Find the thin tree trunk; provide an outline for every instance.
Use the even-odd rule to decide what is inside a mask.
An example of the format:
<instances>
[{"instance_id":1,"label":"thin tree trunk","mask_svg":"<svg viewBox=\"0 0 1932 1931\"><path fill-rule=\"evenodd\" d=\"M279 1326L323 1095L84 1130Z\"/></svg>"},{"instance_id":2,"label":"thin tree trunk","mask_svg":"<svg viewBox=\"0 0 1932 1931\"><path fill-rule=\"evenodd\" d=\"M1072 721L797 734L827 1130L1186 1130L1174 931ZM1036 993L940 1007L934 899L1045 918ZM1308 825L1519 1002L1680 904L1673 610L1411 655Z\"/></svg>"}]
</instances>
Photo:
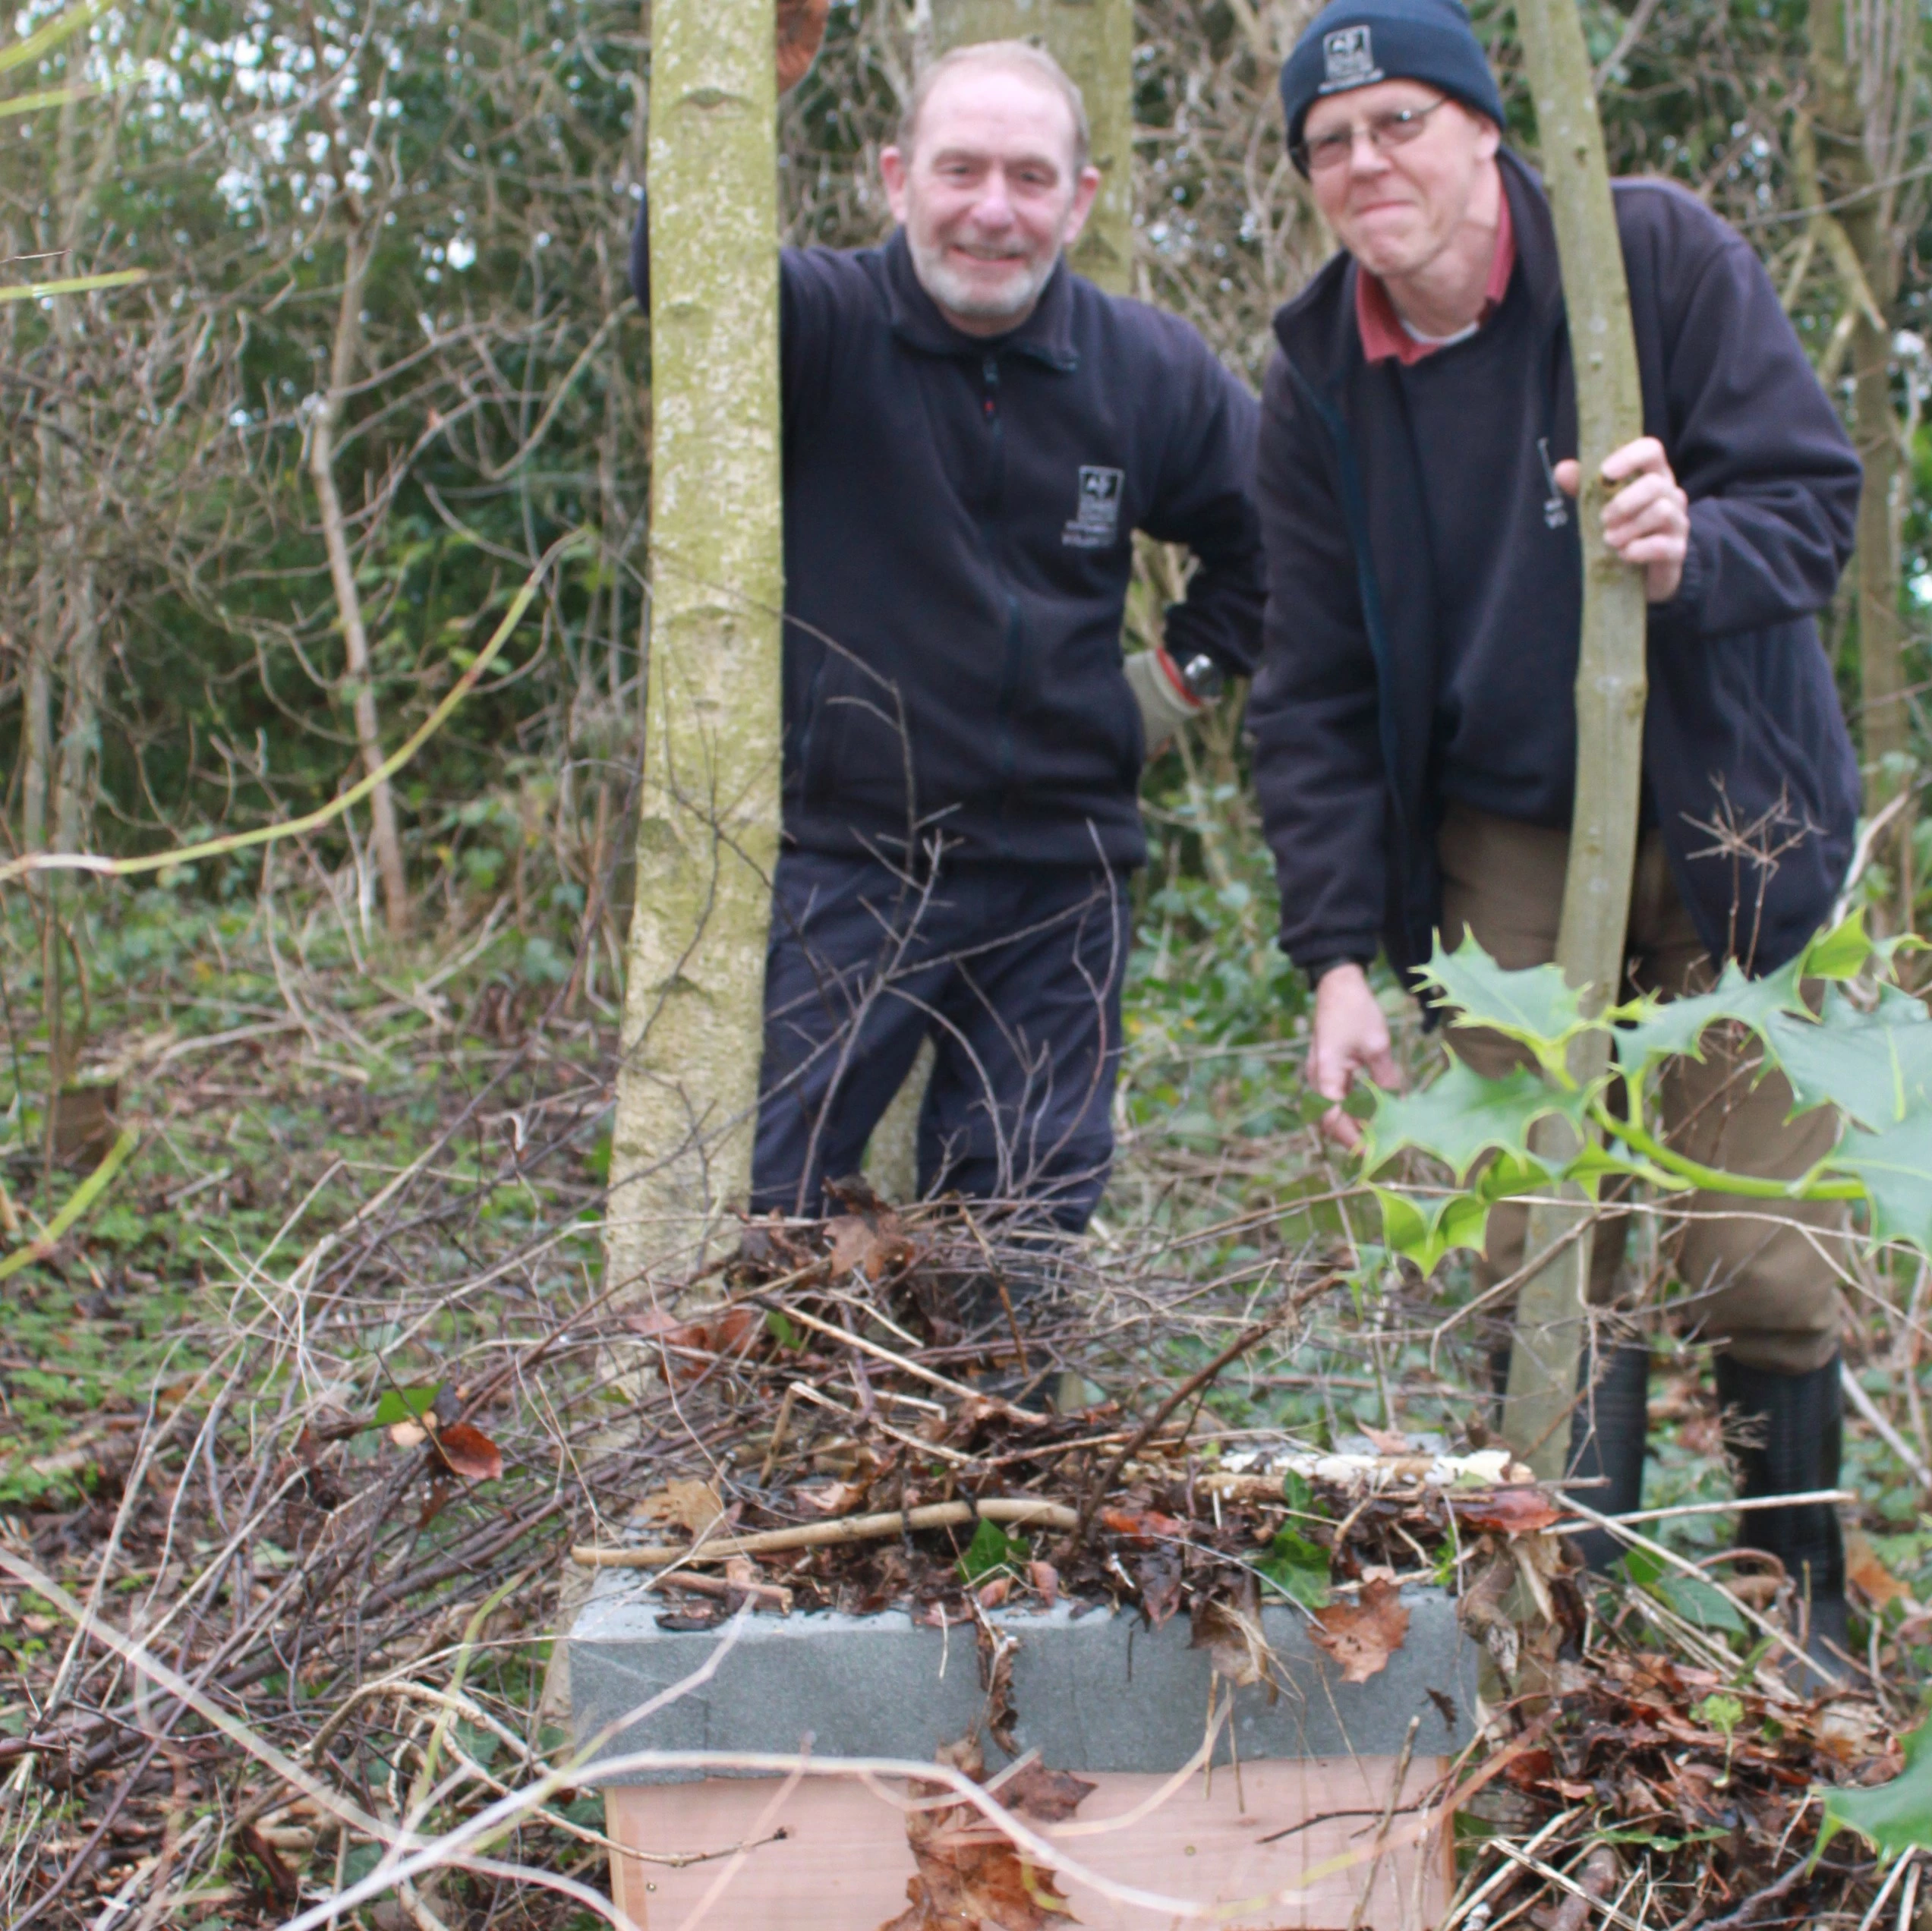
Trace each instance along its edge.
<instances>
[{"instance_id":1,"label":"thin tree trunk","mask_svg":"<svg viewBox=\"0 0 1932 1931\"><path fill-rule=\"evenodd\" d=\"M1559 243L1576 379L1581 492L1577 506L1584 557L1581 653L1576 688L1578 764L1557 960L1589 1010L1614 1000L1620 988L1637 839L1644 706L1646 609L1642 573L1617 559L1601 537L1604 458L1642 433L1641 395L1625 269L1587 47L1574 0L1522 0L1517 11ZM1572 1240L1524 1285L1519 1296L1505 1413L1505 1437L1542 1478L1564 1472L1589 1271L1589 1240ZM1581 1189L1566 1189L1562 1202L1531 1209L1527 1254L1551 1250L1592 1208ZM1594 1078L1607 1063L1607 1041L1593 1032L1571 1064L1579 1078ZM1540 1132L1536 1150L1553 1159L1574 1151L1567 1127Z\"/></svg>"},{"instance_id":2,"label":"thin tree trunk","mask_svg":"<svg viewBox=\"0 0 1932 1931\"><path fill-rule=\"evenodd\" d=\"M1913 10L1883 4L1861 8L1855 23L1843 0L1811 0L1808 113L1801 109L1795 119L1793 159L1800 199L1810 206L1839 283L1854 376L1853 432L1864 471L1856 534L1855 583L1866 814L1875 816L1910 783L1909 720L1903 654L1907 633L1899 613L1901 575L1898 495L1902 483L1899 423L1893 402L1891 307L1897 296L1901 263L1893 200L1909 128L1917 17ZM1912 912L1909 804L1885 836L1880 855L1895 871L1896 924L1908 929Z\"/></svg>"},{"instance_id":3,"label":"thin tree trunk","mask_svg":"<svg viewBox=\"0 0 1932 1931\"><path fill-rule=\"evenodd\" d=\"M333 346L329 386L314 414L308 461L318 500L332 582L344 639L357 741L366 770L378 771L384 758L372 675L368 639L350 550L346 522L334 474L336 439L358 351L364 282L373 241L365 244L362 222L352 218L345 252L344 283ZM392 789L386 779L377 782L370 795L373 850L383 884L387 924L392 937L406 933L411 913Z\"/></svg>"},{"instance_id":4,"label":"thin tree trunk","mask_svg":"<svg viewBox=\"0 0 1932 1931\"><path fill-rule=\"evenodd\" d=\"M652 610L643 777L605 1249L613 1284L638 1275L653 1259L702 1247L747 1188L761 1050L764 962L780 828L780 649L783 577L777 323L775 20L772 0L657 0L653 9L649 155L653 391Z\"/></svg>"},{"instance_id":5,"label":"thin tree trunk","mask_svg":"<svg viewBox=\"0 0 1932 1931\"><path fill-rule=\"evenodd\" d=\"M50 562L43 559L36 576L36 606L29 641L24 696L23 751L23 843L25 850L36 852L46 849L50 773L52 762L52 666L58 620L58 602L53 592L54 572Z\"/></svg>"},{"instance_id":6,"label":"thin tree trunk","mask_svg":"<svg viewBox=\"0 0 1932 1931\"><path fill-rule=\"evenodd\" d=\"M991 39L1035 38L1045 46L1082 90L1089 122L1092 162L1102 176L1098 196L1070 260L1074 269L1111 294L1130 293L1133 256L1133 153L1132 71L1133 17L1131 0L932 0L933 42L936 52Z\"/></svg>"}]
</instances>

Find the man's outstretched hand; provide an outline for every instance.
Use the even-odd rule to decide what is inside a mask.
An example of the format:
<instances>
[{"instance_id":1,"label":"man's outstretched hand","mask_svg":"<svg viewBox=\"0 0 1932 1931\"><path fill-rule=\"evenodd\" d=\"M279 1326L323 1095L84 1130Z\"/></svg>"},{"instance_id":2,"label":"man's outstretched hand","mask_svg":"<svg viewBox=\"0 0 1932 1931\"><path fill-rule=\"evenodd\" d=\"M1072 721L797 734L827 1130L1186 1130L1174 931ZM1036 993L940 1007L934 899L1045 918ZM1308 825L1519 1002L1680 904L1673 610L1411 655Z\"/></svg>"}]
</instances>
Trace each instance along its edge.
<instances>
[{"instance_id":1,"label":"man's outstretched hand","mask_svg":"<svg viewBox=\"0 0 1932 1931\"><path fill-rule=\"evenodd\" d=\"M1661 443L1646 436L1613 452L1603 462L1602 474L1606 483L1622 484L1605 506L1603 533L1609 547L1625 562L1644 569L1647 601L1664 603L1675 595L1681 581L1688 542L1688 496L1676 480ZM1576 459L1567 458L1554 465L1557 486L1573 497L1577 494L1581 471Z\"/></svg>"},{"instance_id":2,"label":"man's outstretched hand","mask_svg":"<svg viewBox=\"0 0 1932 1931\"><path fill-rule=\"evenodd\" d=\"M1401 1076L1393 1057L1387 1021L1360 966L1351 963L1333 966L1323 975L1316 988L1313 1044L1305 1073L1308 1082L1319 1095L1334 1102L1321 1118L1321 1130L1351 1149L1360 1145L1361 1127L1341 1107L1357 1074L1364 1073L1379 1085L1391 1090L1401 1085Z\"/></svg>"},{"instance_id":3,"label":"man's outstretched hand","mask_svg":"<svg viewBox=\"0 0 1932 1931\"><path fill-rule=\"evenodd\" d=\"M828 16L830 0L777 0L777 61L778 92L782 95L796 86L809 71L822 43Z\"/></svg>"}]
</instances>

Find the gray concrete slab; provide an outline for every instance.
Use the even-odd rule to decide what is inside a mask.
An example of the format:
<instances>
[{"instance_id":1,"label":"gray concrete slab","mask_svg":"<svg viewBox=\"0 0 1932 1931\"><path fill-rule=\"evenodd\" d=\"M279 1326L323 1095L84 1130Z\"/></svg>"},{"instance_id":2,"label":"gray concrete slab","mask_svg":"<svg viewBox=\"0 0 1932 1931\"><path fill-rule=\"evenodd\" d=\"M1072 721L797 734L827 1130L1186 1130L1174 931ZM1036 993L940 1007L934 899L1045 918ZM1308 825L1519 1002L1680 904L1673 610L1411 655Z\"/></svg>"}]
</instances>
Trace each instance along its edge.
<instances>
[{"instance_id":1,"label":"gray concrete slab","mask_svg":"<svg viewBox=\"0 0 1932 1931\"><path fill-rule=\"evenodd\" d=\"M887 1755L919 1759L970 1730L985 1708L977 1650L970 1627L941 1632L896 1611L861 1618L826 1614L754 1617L712 1679L613 1735L600 1755L646 1749L812 1752L822 1756ZM1191 1649L1185 1616L1154 1632L1134 1612L1074 1609L1063 1602L1051 1611L994 1611L991 1621L1019 1640L1013 1675L1016 1737L1058 1769L1160 1772L1179 1768L1199 1748L1206 1717L1210 1665L1206 1652ZM1395 1753L1418 1715L1417 1751L1439 1755L1459 1749L1472 1735L1477 1654L1457 1626L1452 1598L1432 1588L1404 1590L1410 1622L1404 1647L1366 1684L1344 1684L1334 1662L1307 1640L1306 1615L1291 1605L1270 1605L1262 1619L1283 1685L1272 1702L1259 1684L1235 1692L1234 1734L1241 1759ZM574 1733L579 1745L696 1671L722 1639L714 1633L662 1630L654 1599L622 1571L607 1572L567 1636Z\"/></svg>"}]
</instances>

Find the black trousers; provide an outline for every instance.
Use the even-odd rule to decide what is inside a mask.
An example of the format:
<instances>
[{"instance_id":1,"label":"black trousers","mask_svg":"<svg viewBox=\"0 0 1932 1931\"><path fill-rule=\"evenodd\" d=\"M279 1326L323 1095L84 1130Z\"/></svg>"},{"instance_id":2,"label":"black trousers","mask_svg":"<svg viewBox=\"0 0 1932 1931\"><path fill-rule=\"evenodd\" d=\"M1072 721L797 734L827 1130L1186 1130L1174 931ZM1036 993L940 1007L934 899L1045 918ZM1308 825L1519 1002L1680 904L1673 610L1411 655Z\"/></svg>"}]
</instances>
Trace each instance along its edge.
<instances>
[{"instance_id":1,"label":"black trousers","mask_svg":"<svg viewBox=\"0 0 1932 1931\"><path fill-rule=\"evenodd\" d=\"M1110 1117L1120 1046L1120 1004L1129 933L1124 877L1103 868L957 865L916 883L871 858L788 850L778 864L766 977L764 1059L752 1180L754 1210L818 1213L824 1181L856 1172L871 1134L929 1038L937 1058L918 1127L918 1180L922 1195L953 1189L975 1199L1028 1202L1063 1229L1083 1227L1103 1190L1114 1148Z\"/></svg>"}]
</instances>

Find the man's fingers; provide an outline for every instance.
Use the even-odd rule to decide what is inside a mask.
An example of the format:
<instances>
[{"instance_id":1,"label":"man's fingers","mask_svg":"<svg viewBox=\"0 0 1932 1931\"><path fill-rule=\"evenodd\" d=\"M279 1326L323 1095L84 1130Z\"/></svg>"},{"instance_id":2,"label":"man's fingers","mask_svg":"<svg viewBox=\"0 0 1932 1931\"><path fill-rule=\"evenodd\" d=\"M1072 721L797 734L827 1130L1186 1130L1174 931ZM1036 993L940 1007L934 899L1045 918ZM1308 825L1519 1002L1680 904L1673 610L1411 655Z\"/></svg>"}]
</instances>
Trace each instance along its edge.
<instances>
[{"instance_id":1,"label":"man's fingers","mask_svg":"<svg viewBox=\"0 0 1932 1931\"><path fill-rule=\"evenodd\" d=\"M1363 1132L1358 1123L1339 1106L1330 1107L1322 1117L1319 1124L1322 1133L1347 1148L1353 1149L1360 1145Z\"/></svg>"},{"instance_id":2,"label":"man's fingers","mask_svg":"<svg viewBox=\"0 0 1932 1931\"><path fill-rule=\"evenodd\" d=\"M1573 497L1578 493L1581 480L1580 463L1574 458L1566 458L1556 462L1552 472L1555 482L1559 489Z\"/></svg>"},{"instance_id":3,"label":"man's fingers","mask_svg":"<svg viewBox=\"0 0 1932 1931\"><path fill-rule=\"evenodd\" d=\"M1605 459L1600 472L1606 480L1614 483L1647 473L1670 474L1667 456L1659 440L1647 436L1619 448Z\"/></svg>"},{"instance_id":4,"label":"man's fingers","mask_svg":"<svg viewBox=\"0 0 1932 1931\"><path fill-rule=\"evenodd\" d=\"M1369 1077L1376 1085L1388 1092L1400 1091L1403 1082L1401 1071L1390 1049L1387 1046L1369 1058L1366 1069Z\"/></svg>"}]
</instances>

